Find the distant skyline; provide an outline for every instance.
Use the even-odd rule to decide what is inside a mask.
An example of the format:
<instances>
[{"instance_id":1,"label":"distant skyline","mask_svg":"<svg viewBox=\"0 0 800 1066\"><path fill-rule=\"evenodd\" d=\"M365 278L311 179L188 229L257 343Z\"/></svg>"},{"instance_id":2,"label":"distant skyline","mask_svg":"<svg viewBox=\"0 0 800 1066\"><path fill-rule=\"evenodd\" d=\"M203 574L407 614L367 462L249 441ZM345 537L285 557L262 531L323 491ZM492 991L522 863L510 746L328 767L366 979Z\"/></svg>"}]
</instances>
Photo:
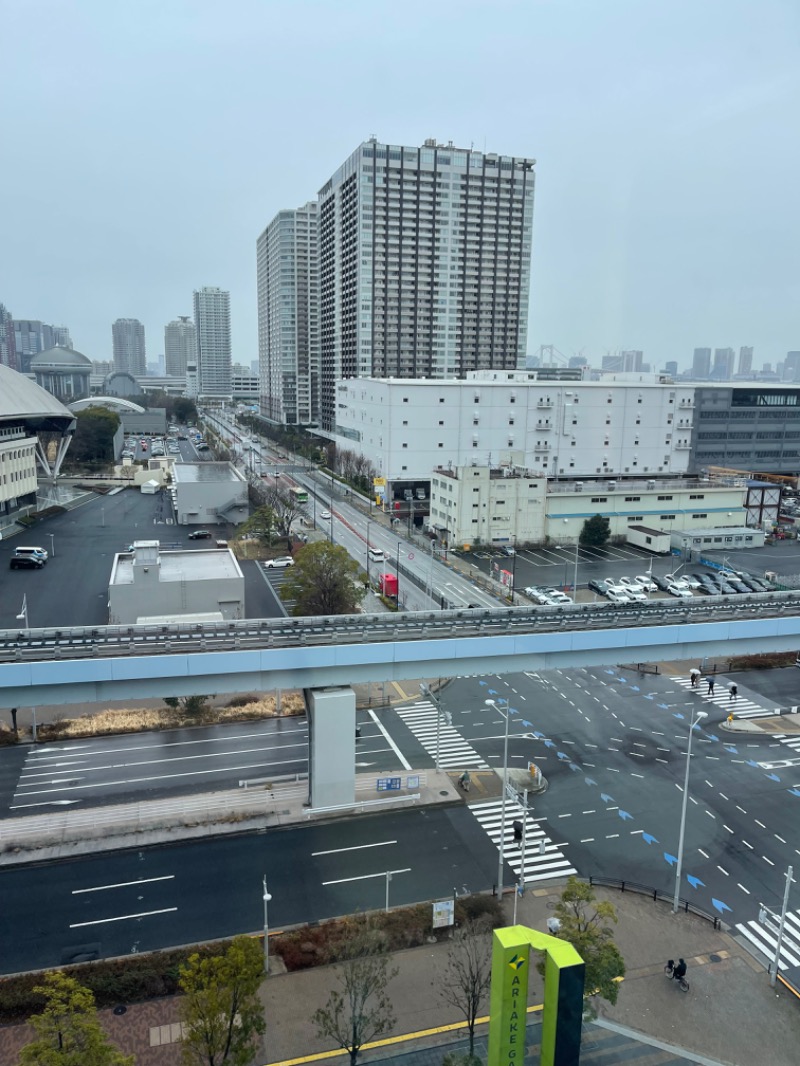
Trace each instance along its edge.
<instances>
[{"instance_id":1,"label":"distant skyline","mask_svg":"<svg viewBox=\"0 0 800 1066\"><path fill-rule=\"evenodd\" d=\"M159 351L166 323L192 314L192 291L210 285L231 292L232 360L247 365L257 357L256 239L279 209L299 207L316 193L359 143L371 135L395 144L420 145L427 138L537 159L528 354L544 343L599 366L606 351L637 349L656 370L672 359L686 370L697 347L753 347L753 370L799 349L796 174L800 160L795 104L800 86L800 7L790 0L714 0L643 5L639 0L509 0L420 3L239 0L224 12L209 0L139 0L129 7L92 0L0 0L6 41L0 97L4 105L3 251L0 257L0 300L16 318L68 324L75 347L94 360L111 359L111 324L118 318L137 317Z\"/></svg>"}]
</instances>

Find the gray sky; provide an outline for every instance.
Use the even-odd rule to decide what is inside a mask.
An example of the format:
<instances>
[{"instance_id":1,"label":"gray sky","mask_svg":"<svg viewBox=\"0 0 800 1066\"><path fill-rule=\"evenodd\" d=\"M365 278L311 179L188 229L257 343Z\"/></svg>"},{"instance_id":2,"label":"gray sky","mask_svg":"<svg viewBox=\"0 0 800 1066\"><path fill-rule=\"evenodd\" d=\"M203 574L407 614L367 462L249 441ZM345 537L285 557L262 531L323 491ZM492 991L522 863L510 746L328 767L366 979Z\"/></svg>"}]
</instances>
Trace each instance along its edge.
<instances>
[{"instance_id":1,"label":"gray sky","mask_svg":"<svg viewBox=\"0 0 800 1066\"><path fill-rule=\"evenodd\" d=\"M1 0L0 126L0 299L16 316L69 325L76 347L92 358L110 358L112 320L136 316L145 323L149 359L163 351L163 325L178 314L192 314L192 289L213 284L231 290L234 360L257 359L255 242L276 210L309 200L357 145L371 134L391 143L418 145L427 137L538 159L528 352L544 343L597 360L607 348L641 348L658 367L671 357L685 365L694 346L755 345L755 366L800 348L797 184L800 171L800 5L794 0L362 0Z\"/></svg>"}]
</instances>

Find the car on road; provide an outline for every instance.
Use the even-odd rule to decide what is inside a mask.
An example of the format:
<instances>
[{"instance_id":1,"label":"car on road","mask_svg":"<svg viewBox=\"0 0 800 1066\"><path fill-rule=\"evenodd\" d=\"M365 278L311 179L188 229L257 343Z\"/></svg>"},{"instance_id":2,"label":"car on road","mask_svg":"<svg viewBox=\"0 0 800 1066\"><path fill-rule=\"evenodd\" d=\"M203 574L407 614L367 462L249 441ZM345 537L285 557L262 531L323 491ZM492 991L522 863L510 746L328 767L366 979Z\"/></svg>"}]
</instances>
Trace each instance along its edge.
<instances>
[{"instance_id":1,"label":"car on road","mask_svg":"<svg viewBox=\"0 0 800 1066\"><path fill-rule=\"evenodd\" d=\"M294 559L290 556L285 556L267 560L262 564L267 568L286 568L294 565Z\"/></svg>"},{"instance_id":2,"label":"car on road","mask_svg":"<svg viewBox=\"0 0 800 1066\"><path fill-rule=\"evenodd\" d=\"M601 595L605 595L608 587L605 581L598 579L591 579L588 583L588 588L594 592Z\"/></svg>"},{"instance_id":3,"label":"car on road","mask_svg":"<svg viewBox=\"0 0 800 1066\"><path fill-rule=\"evenodd\" d=\"M44 561L36 556L26 556L13 556L10 560L10 569L41 569L44 565Z\"/></svg>"},{"instance_id":4,"label":"car on road","mask_svg":"<svg viewBox=\"0 0 800 1066\"><path fill-rule=\"evenodd\" d=\"M657 587L650 575L635 575L634 581L642 587L646 591L655 591Z\"/></svg>"},{"instance_id":5,"label":"car on road","mask_svg":"<svg viewBox=\"0 0 800 1066\"><path fill-rule=\"evenodd\" d=\"M623 588L617 587L608 587L605 593L607 599L611 602L617 604L626 604L632 602L631 598Z\"/></svg>"},{"instance_id":6,"label":"car on road","mask_svg":"<svg viewBox=\"0 0 800 1066\"><path fill-rule=\"evenodd\" d=\"M189 533L189 540L210 539L212 536L211 532L207 530L202 529L200 530L196 530Z\"/></svg>"},{"instance_id":7,"label":"car on road","mask_svg":"<svg viewBox=\"0 0 800 1066\"><path fill-rule=\"evenodd\" d=\"M666 591L671 595L680 598L693 598L693 593L691 589L681 584L674 583L669 585Z\"/></svg>"},{"instance_id":8,"label":"car on road","mask_svg":"<svg viewBox=\"0 0 800 1066\"><path fill-rule=\"evenodd\" d=\"M320 519L325 520L331 520L332 516L330 511L325 510L320 513Z\"/></svg>"}]
</instances>

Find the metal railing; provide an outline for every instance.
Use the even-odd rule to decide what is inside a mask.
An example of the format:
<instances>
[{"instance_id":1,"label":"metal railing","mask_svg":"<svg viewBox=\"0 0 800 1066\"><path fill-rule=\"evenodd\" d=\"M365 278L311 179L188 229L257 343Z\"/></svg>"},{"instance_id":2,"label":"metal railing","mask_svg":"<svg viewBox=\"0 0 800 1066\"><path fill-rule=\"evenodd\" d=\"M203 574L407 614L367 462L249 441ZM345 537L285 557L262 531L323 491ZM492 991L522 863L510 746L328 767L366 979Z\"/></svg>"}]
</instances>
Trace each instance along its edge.
<instances>
[{"instance_id":1,"label":"metal railing","mask_svg":"<svg viewBox=\"0 0 800 1066\"><path fill-rule=\"evenodd\" d=\"M643 895L648 896L655 902L665 902L672 905L674 897L672 892L663 892L657 888L628 880L602 877L591 875L579 879L587 882L592 886L615 888L623 892L628 891ZM693 914L713 924L714 930L727 928L720 918L709 914L686 900L680 899L680 911Z\"/></svg>"}]
</instances>

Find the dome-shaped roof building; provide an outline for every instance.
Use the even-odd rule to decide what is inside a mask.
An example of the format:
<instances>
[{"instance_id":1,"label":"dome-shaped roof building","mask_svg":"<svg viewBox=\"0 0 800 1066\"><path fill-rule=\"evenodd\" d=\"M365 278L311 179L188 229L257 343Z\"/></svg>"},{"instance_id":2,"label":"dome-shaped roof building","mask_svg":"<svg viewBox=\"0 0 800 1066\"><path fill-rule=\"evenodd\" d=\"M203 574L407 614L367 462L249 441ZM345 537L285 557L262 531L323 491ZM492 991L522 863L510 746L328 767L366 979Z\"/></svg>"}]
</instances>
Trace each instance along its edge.
<instances>
[{"instance_id":1,"label":"dome-shaped roof building","mask_svg":"<svg viewBox=\"0 0 800 1066\"><path fill-rule=\"evenodd\" d=\"M30 359L30 371L33 375L37 384L65 403L88 396L90 392L90 377L92 370L92 362L88 357L70 348L54 347L37 354Z\"/></svg>"}]
</instances>

